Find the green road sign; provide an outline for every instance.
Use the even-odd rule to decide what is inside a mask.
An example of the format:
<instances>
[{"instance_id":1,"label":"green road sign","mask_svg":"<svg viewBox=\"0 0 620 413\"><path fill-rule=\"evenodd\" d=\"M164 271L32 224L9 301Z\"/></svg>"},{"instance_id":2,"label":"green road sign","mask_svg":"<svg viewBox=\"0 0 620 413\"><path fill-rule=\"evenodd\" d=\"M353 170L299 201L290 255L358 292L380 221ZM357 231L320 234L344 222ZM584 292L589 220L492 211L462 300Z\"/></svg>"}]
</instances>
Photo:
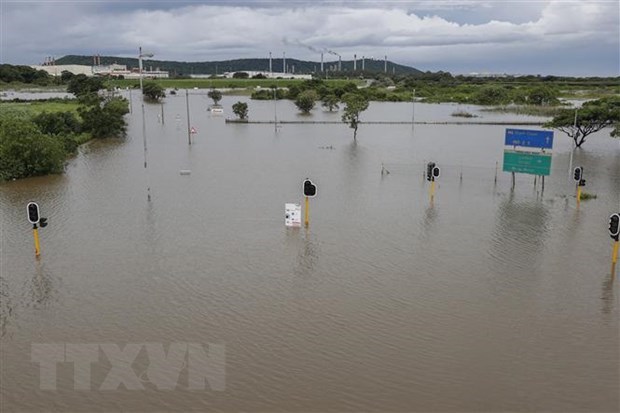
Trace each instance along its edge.
<instances>
[{"instance_id":1,"label":"green road sign","mask_svg":"<svg viewBox=\"0 0 620 413\"><path fill-rule=\"evenodd\" d=\"M509 150L504 150L503 171L506 172L511 172L529 174L542 176L546 176L550 175L552 155L547 153L532 153Z\"/></svg>"}]
</instances>

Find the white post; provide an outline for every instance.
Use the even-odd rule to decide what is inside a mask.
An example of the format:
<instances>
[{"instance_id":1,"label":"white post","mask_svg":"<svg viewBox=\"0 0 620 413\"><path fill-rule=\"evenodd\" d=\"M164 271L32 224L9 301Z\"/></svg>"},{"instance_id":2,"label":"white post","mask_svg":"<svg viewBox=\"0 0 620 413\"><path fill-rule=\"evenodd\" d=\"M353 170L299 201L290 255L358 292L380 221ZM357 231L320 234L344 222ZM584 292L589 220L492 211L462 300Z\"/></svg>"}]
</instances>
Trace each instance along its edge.
<instances>
[{"instance_id":1,"label":"white post","mask_svg":"<svg viewBox=\"0 0 620 413\"><path fill-rule=\"evenodd\" d=\"M141 92L143 93L143 81L142 74L143 70L142 63L142 49L140 45L139 50L139 80Z\"/></svg>"}]
</instances>

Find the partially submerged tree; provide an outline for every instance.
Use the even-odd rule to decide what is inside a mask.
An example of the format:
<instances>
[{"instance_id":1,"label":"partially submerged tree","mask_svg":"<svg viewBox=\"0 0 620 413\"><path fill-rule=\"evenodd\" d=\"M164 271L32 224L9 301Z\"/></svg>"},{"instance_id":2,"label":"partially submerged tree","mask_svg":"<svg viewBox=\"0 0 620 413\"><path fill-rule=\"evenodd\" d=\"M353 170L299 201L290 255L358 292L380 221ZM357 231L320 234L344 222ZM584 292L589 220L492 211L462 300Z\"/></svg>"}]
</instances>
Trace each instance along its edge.
<instances>
[{"instance_id":1,"label":"partially submerged tree","mask_svg":"<svg viewBox=\"0 0 620 413\"><path fill-rule=\"evenodd\" d=\"M549 122L544 126L559 130L567 134L574 142L576 147L581 147L586 140L586 137L593 133L597 132L606 127L614 127L610 134L612 136L619 136L618 125L620 122L620 97L608 97L584 103L582 107L577 109L563 109Z\"/></svg>"},{"instance_id":2,"label":"partially submerged tree","mask_svg":"<svg viewBox=\"0 0 620 413\"><path fill-rule=\"evenodd\" d=\"M318 100L318 94L313 90L307 90L300 93L297 97L294 102L298 109L304 113L307 114L314 108L316 100Z\"/></svg>"},{"instance_id":3,"label":"partially submerged tree","mask_svg":"<svg viewBox=\"0 0 620 413\"><path fill-rule=\"evenodd\" d=\"M348 93L343 96L343 101L345 104L344 112L342 116L342 121L348 124L350 128L354 129L354 139L356 139L357 130L360 122L359 118L361 113L367 109L369 105L369 101L366 97L359 94L353 93Z\"/></svg>"},{"instance_id":4,"label":"partially submerged tree","mask_svg":"<svg viewBox=\"0 0 620 413\"><path fill-rule=\"evenodd\" d=\"M148 82L143 84L143 93L145 101L152 102L159 102L161 98L165 97L165 93L163 88L158 84L154 82Z\"/></svg>"},{"instance_id":5,"label":"partially submerged tree","mask_svg":"<svg viewBox=\"0 0 620 413\"><path fill-rule=\"evenodd\" d=\"M331 112L335 110L339 109L339 101L338 97L334 94L330 94L326 96L325 96L322 101L322 106L326 108Z\"/></svg>"},{"instance_id":6,"label":"partially submerged tree","mask_svg":"<svg viewBox=\"0 0 620 413\"><path fill-rule=\"evenodd\" d=\"M248 113L248 107L247 103L238 101L240 102L238 102L232 105L232 109L234 114L238 116L239 119L243 120L247 119Z\"/></svg>"},{"instance_id":7,"label":"partially submerged tree","mask_svg":"<svg viewBox=\"0 0 620 413\"><path fill-rule=\"evenodd\" d=\"M214 103L215 106L217 106L219 102L222 98L222 94L221 91L214 89L213 89L208 92L208 97L212 99Z\"/></svg>"}]
</instances>

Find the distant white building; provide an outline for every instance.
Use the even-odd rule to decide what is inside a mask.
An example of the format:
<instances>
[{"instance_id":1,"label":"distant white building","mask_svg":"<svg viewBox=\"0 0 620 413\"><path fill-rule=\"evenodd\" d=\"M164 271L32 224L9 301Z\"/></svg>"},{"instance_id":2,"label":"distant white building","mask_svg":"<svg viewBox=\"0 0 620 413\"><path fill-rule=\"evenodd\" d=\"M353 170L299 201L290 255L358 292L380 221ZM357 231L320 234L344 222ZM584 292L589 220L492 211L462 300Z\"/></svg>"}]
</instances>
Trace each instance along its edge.
<instances>
[{"instance_id":1,"label":"distant white building","mask_svg":"<svg viewBox=\"0 0 620 413\"><path fill-rule=\"evenodd\" d=\"M83 74L87 76L92 76L94 75L92 66L82 65L30 65L30 67L36 70L42 70L53 76L60 76L63 71L67 71L75 75L79 74Z\"/></svg>"},{"instance_id":2,"label":"distant white building","mask_svg":"<svg viewBox=\"0 0 620 413\"><path fill-rule=\"evenodd\" d=\"M248 74L249 78L251 78L259 74L265 76L266 78L270 78L277 79L275 78L290 79L298 79L307 80L312 79L312 75L308 74L303 74L283 73L279 72L257 71L249 71L239 70L241 71L226 72L220 75L218 75L227 78L233 78L234 74L238 72L243 72ZM212 76L208 74L197 74L189 76L192 78L208 78Z\"/></svg>"},{"instance_id":3,"label":"distant white building","mask_svg":"<svg viewBox=\"0 0 620 413\"><path fill-rule=\"evenodd\" d=\"M38 70L43 70L53 76L60 76L64 70L76 75L81 74L88 76L110 76L117 77L121 76L127 79L139 79L140 75L138 69L128 70L126 66L117 64L89 66L83 65L55 65L31 65L32 68ZM157 69L155 70L143 70L142 75L144 79L165 78L169 78L169 72Z\"/></svg>"}]
</instances>

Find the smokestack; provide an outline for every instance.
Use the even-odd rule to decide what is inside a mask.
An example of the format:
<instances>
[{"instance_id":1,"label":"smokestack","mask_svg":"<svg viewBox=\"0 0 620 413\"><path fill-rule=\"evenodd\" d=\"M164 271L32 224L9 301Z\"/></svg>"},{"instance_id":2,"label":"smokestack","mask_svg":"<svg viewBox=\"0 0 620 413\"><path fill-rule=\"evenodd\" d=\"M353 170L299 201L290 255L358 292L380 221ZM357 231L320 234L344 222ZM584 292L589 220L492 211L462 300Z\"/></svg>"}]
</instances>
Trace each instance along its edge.
<instances>
[{"instance_id":1,"label":"smokestack","mask_svg":"<svg viewBox=\"0 0 620 413\"><path fill-rule=\"evenodd\" d=\"M339 57L338 67L338 71L342 71L341 64L341 57L339 54L338 58Z\"/></svg>"},{"instance_id":2,"label":"smokestack","mask_svg":"<svg viewBox=\"0 0 620 413\"><path fill-rule=\"evenodd\" d=\"M97 65L96 56L97 55L93 55L93 66L96 66Z\"/></svg>"},{"instance_id":3,"label":"smokestack","mask_svg":"<svg viewBox=\"0 0 620 413\"><path fill-rule=\"evenodd\" d=\"M324 70L324 55L322 51L321 53L321 65L320 67L322 73Z\"/></svg>"},{"instance_id":4,"label":"smokestack","mask_svg":"<svg viewBox=\"0 0 620 413\"><path fill-rule=\"evenodd\" d=\"M384 67L384 72L387 73L387 55L385 56Z\"/></svg>"},{"instance_id":5,"label":"smokestack","mask_svg":"<svg viewBox=\"0 0 620 413\"><path fill-rule=\"evenodd\" d=\"M362 71L366 70L365 69L365 56L362 56Z\"/></svg>"},{"instance_id":6,"label":"smokestack","mask_svg":"<svg viewBox=\"0 0 620 413\"><path fill-rule=\"evenodd\" d=\"M98 53L98 65L101 65L101 57Z\"/></svg>"},{"instance_id":7,"label":"smokestack","mask_svg":"<svg viewBox=\"0 0 620 413\"><path fill-rule=\"evenodd\" d=\"M286 71L286 63L285 52L283 52L283 72L285 75Z\"/></svg>"},{"instance_id":8,"label":"smokestack","mask_svg":"<svg viewBox=\"0 0 620 413\"><path fill-rule=\"evenodd\" d=\"M356 63L356 54L354 54L353 67L353 71L356 71L357 70Z\"/></svg>"},{"instance_id":9,"label":"smokestack","mask_svg":"<svg viewBox=\"0 0 620 413\"><path fill-rule=\"evenodd\" d=\"M272 77L272 71L273 73L272 66L272 52L269 52L269 69L270 77Z\"/></svg>"}]
</instances>

